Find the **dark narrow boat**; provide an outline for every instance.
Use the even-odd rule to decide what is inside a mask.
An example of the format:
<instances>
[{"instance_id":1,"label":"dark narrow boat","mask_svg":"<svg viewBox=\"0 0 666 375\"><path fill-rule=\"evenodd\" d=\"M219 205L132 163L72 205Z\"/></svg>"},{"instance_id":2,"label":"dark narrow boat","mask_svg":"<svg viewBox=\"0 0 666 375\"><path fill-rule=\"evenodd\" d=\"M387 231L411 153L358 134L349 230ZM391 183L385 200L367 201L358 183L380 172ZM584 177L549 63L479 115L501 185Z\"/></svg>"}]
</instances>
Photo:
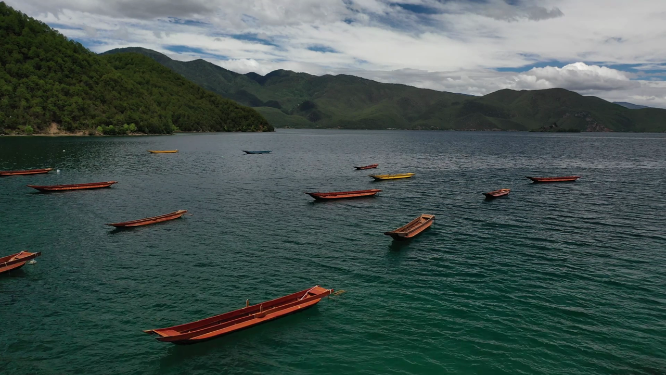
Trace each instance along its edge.
<instances>
[{"instance_id":1,"label":"dark narrow boat","mask_svg":"<svg viewBox=\"0 0 666 375\"><path fill-rule=\"evenodd\" d=\"M158 335L157 340L177 344L192 344L215 338L243 329L247 328L300 311L316 305L322 298L331 294L333 290L315 286L280 298L250 306L248 301L245 308L233 311L194 322L165 328L143 331L146 333Z\"/></svg>"},{"instance_id":2,"label":"dark narrow boat","mask_svg":"<svg viewBox=\"0 0 666 375\"><path fill-rule=\"evenodd\" d=\"M487 199L491 199L499 197L508 195L510 191L510 189L498 189L500 190L490 191L492 192L483 193L486 197Z\"/></svg>"},{"instance_id":3,"label":"dark narrow boat","mask_svg":"<svg viewBox=\"0 0 666 375\"><path fill-rule=\"evenodd\" d=\"M247 154L267 154L272 152L270 151L252 151L242 150Z\"/></svg>"},{"instance_id":4,"label":"dark narrow boat","mask_svg":"<svg viewBox=\"0 0 666 375\"><path fill-rule=\"evenodd\" d=\"M33 253L25 251L20 252L15 254L0 258L0 274L6 272L23 267L27 262L41 255L41 252Z\"/></svg>"},{"instance_id":5,"label":"dark narrow boat","mask_svg":"<svg viewBox=\"0 0 666 375\"><path fill-rule=\"evenodd\" d=\"M76 190L91 189L106 188L112 185L118 183L115 181L110 181L106 182L101 182L80 184L62 185L43 186L31 185L27 185L27 186L38 190L42 192L50 192L63 191Z\"/></svg>"},{"instance_id":6,"label":"dark narrow boat","mask_svg":"<svg viewBox=\"0 0 666 375\"><path fill-rule=\"evenodd\" d=\"M305 193L318 200L336 199L353 198L375 196L377 193L383 191L379 189L371 189L369 190L352 191L338 192L330 192L322 193L318 192L310 193Z\"/></svg>"},{"instance_id":7,"label":"dark narrow boat","mask_svg":"<svg viewBox=\"0 0 666 375\"><path fill-rule=\"evenodd\" d=\"M531 177L527 176L526 178L530 179L531 180L536 183L558 182L571 182L575 181L581 177L579 176L573 176L551 177Z\"/></svg>"},{"instance_id":8,"label":"dark narrow boat","mask_svg":"<svg viewBox=\"0 0 666 375\"><path fill-rule=\"evenodd\" d=\"M54 168L45 168L43 169L22 170L12 171L0 171L0 177L5 176L31 175L38 174L43 174L48 173Z\"/></svg>"},{"instance_id":9,"label":"dark narrow boat","mask_svg":"<svg viewBox=\"0 0 666 375\"><path fill-rule=\"evenodd\" d=\"M418 217L407 224L399 228L392 231L386 232L383 234L391 236L395 240L405 240L410 239L414 237L422 232L426 229L430 227L434 221L435 215L423 214Z\"/></svg>"},{"instance_id":10,"label":"dark narrow boat","mask_svg":"<svg viewBox=\"0 0 666 375\"><path fill-rule=\"evenodd\" d=\"M370 164L372 165L360 166L355 166L354 168L357 170L362 170L373 169L378 167L378 164Z\"/></svg>"},{"instance_id":11,"label":"dark narrow boat","mask_svg":"<svg viewBox=\"0 0 666 375\"><path fill-rule=\"evenodd\" d=\"M176 219L182 217L188 210L179 210L174 212L158 216L152 217L136 220L124 222L107 224L107 225L116 227L121 228L126 228L142 226L153 224Z\"/></svg>"}]
</instances>

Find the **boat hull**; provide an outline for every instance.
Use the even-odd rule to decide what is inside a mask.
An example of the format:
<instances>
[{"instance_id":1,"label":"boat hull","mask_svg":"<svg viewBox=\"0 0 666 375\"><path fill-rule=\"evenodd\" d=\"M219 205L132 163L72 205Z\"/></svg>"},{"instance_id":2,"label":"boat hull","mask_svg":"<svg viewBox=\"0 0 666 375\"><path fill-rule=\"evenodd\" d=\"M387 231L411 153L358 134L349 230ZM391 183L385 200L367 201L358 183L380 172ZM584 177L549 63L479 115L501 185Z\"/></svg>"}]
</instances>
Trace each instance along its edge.
<instances>
[{"instance_id":1,"label":"boat hull","mask_svg":"<svg viewBox=\"0 0 666 375\"><path fill-rule=\"evenodd\" d=\"M194 322L162 329L149 330L144 332L158 335L157 340L181 345L197 343L219 337L301 311L316 305L322 298L331 294L332 290L315 286L315 287L273 300L266 302Z\"/></svg>"},{"instance_id":2,"label":"boat hull","mask_svg":"<svg viewBox=\"0 0 666 375\"><path fill-rule=\"evenodd\" d=\"M250 151L242 150L247 154L268 154L272 152L270 151Z\"/></svg>"},{"instance_id":3,"label":"boat hull","mask_svg":"<svg viewBox=\"0 0 666 375\"><path fill-rule=\"evenodd\" d=\"M285 310L279 314L268 314L263 318L235 326L231 329L222 330L218 332L214 332L210 334L197 337L188 340L176 341L170 341L163 338L157 338L158 341L169 342L178 345L190 345L218 338L232 333L251 328L258 325L265 323L300 312L304 311L314 306L321 301L321 298Z\"/></svg>"},{"instance_id":4,"label":"boat hull","mask_svg":"<svg viewBox=\"0 0 666 375\"><path fill-rule=\"evenodd\" d=\"M168 153L178 153L178 150L148 150L149 153L157 154Z\"/></svg>"},{"instance_id":5,"label":"boat hull","mask_svg":"<svg viewBox=\"0 0 666 375\"><path fill-rule=\"evenodd\" d=\"M500 189L495 191L484 193L483 193L487 200L488 199L492 199L508 195L510 191L510 189Z\"/></svg>"},{"instance_id":6,"label":"boat hull","mask_svg":"<svg viewBox=\"0 0 666 375\"><path fill-rule=\"evenodd\" d=\"M44 186L30 185L26 185L41 192L57 192L62 191L81 190L94 189L107 188L112 185L118 183L115 181L110 181L106 182L102 182L81 184L63 185Z\"/></svg>"},{"instance_id":7,"label":"boat hull","mask_svg":"<svg viewBox=\"0 0 666 375\"><path fill-rule=\"evenodd\" d=\"M371 175L369 176L376 180L375 181L387 180L404 179L413 177L416 174L412 173L403 173L405 174L384 175Z\"/></svg>"},{"instance_id":8,"label":"boat hull","mask_svg":"<svg viewBox=\"0 0 666 375\"><path fill-rule=\"evenodd\" d=\"M373 164L371 165L363 166L359 166L353 167L357 170L363 170L374 169L378 167L378 164Z\"/></svg>"},{"instance_id":9,"label":"boat hull","mask_svg":"<svg viewBox=\"0 0 666 375\"><path fill-rule=\"evenodd\" d=\"M379 189L373 189L369 190L355 191L340 192L318 193L305 193L317 200L347 199L352 198L357 198L374 196L382 190Z\"/></svg>"},{"instance_id":10,"label":"boat hull","mask_svg":"<svg viewBox=\"0 0 666 375\"><path fill-rule=\"evenodd\" d=\"M397 229L389 232L385 232L384 234L389 236L398 241L402 241L411 239L415 237L427 229L433 224L435 217L434 215L426 215L424 214L413 220L409 223L404 226Z\"/></svg>"},{"instance_id":11,"label":"boat hull","mask_svg":"<svg viewBox=\"0 0 666 375\"><path fill-rule=\"evenodd\" d=\"M580 178L580 176L574 176L552 177L531 177L527 176L526 178L527 178L534 182L535 183L542 183L563 182L573 182Z\"/></svg>"},{"instance_id":12,"label":"boat hull","mask_svg":"<svg viewBox=\"0 0 666 375\"><path fill-rule=\"evenodd\" d=\"M0 259L0 274L23 267L29 261L41 255L41 252L34 253L26 252L22 252L1 258Z\"/></svg>"},{"instance_id":13,"label":"boat hull","mask_svg":"<svg viewBox=\"0 0 666 375\"><path fill-rule=\"evenodd\" d=\"M180 210L168 214L142 219L124 222L107 224L107 225L112 226L119 228L130 228L148 225L154 224L177 219L183 216L188 210Z\"/></svg>"},{"instance_id":14,"label":"boat hull","mask_svg":"<svg viewBox=\"0 0 666 375\"><path fill-rule=\"evenodd\" d=\"M52 168L47 168L43 169L24 170L18 171L0 171L0 177L9 176L31 175L38 174L43 174L48 173L54 169Z\"/></svg>"}]
</instances>

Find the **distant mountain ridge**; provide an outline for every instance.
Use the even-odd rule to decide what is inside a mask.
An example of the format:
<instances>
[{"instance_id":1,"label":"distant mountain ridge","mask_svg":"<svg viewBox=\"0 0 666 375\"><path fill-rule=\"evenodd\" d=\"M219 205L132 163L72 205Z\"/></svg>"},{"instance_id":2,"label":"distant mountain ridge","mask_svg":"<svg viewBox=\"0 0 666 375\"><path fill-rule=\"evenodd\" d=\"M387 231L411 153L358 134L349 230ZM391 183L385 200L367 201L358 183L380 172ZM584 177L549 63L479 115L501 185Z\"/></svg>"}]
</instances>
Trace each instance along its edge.
<instances>
[{"instance_id":1,"label":"distant mountain ridge","mask_svg":"<svg viewBox=\"0 0 666 375\"><path fill-rule=\"evenodd\" d=\"M617 104L629 109L638 109L651 108L651 107L640 105L635 104L627 102L614 102L612 103Z\"/></svg>"},{"instance_id":2,"label":"distant mountain ridge","mask_svg":"<svg viewBox=\"0 0 666 375\"><path fill-rule=\"evenodd\" d=\"M245 105L253 107L277 127L375 129L397 128L402 129L513 130L541 130L549 128L567 129L581 131L609 131L666 132L666 110L653 108L631 109L594 97L585 96L563 89L553 89L529 91L502 90L480 97L424 89L398 84L388 84L348 75L331 75L317 76L278 69L263 76L256 73L239 74L200 59L186 62L176 61L158 52L136 47L110 50L104 54L132 52L148 56L202 87Z\"/></svg>"}]
</instances>

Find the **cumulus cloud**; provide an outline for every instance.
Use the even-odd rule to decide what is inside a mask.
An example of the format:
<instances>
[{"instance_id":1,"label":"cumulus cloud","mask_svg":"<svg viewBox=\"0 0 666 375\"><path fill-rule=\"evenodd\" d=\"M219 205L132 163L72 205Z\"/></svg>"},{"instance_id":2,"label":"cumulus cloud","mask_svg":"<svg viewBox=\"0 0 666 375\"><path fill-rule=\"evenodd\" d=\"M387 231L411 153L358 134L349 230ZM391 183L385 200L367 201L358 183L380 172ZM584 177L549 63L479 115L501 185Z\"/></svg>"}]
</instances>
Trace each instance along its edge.
<instances>
[{"instance_id":1,"label":"cumulus cloud","mask_svg":"<svg viewBox=\"0 0 666 375\"><path fill-rule=\"evenodd\" d=\"M234 71L266 73L279 68L318 74L349 73L388 82L396 82L435 89L479 95L503 88L532 89L563 87L585 94L628 101L634 98L640 104L665 106L663 80L666 76L666 24L663 20L666 3L649 0L585 0L242 0L141 0L6 0L8 4L60 29L61 33L86 45L96 52L122 47L137 46L153 49L180 60L203 58ZM613 66L630 66L631 73L616 70ZM587 63L553 63L530 69L520 67L541 66L548 62L583 62ZM505 68L525 71L508 73Z\"/></svg>"}]
</instances>

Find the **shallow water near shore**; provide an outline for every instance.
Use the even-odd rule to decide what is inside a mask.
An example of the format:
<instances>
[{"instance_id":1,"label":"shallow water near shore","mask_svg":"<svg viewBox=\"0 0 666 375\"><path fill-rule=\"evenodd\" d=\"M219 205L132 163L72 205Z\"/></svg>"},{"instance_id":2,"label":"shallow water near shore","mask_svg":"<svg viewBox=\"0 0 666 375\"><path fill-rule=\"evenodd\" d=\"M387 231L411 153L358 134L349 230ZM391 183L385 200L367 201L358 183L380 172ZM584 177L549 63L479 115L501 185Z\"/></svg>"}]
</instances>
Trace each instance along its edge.
<instances>
[{"instance_id":1,"label":"shallow water near shore","mask_svg":"<svg viewBox=\"0 0 666 375\"><path fill-rule=\"evenodd\" d=\"M54 167L61 171L43 175L0 178L0 257L23 250L43 252L37 263L0 278L0 373L15 374L313 374L666 374L666 236L664 232L666 201L666 134L638 134L302 130L280 130L270 134L182 134L166 137L0 137L0 170ZM184 323L243 307L248 297L253 304L317 285L346 290L341 296L325 299L312 309L201 344L182 347L160 342L140 331ZM422 213L436 214L435 225L409 243L395 243L381 233L399 227ZM185 208L192 214L175 221L117 232L103 224L162 214ZM317 203L302 192L373 189L383 189L377 197ZM48 194L37 193L25 186L111 181L119 183L108 189ZM533 184L524 176L575 175L583 176L575 183ZM416 172L412 179L374 182L367 174ZM481 193L502 188L511 188L510 196L486 202ZM178 154L148 154L148 149L179 149ZM379 163L377 170L355 171L352 166ZM244 155L241 150L273 150L268 155Z\"/></svg>"}]
</instances>

